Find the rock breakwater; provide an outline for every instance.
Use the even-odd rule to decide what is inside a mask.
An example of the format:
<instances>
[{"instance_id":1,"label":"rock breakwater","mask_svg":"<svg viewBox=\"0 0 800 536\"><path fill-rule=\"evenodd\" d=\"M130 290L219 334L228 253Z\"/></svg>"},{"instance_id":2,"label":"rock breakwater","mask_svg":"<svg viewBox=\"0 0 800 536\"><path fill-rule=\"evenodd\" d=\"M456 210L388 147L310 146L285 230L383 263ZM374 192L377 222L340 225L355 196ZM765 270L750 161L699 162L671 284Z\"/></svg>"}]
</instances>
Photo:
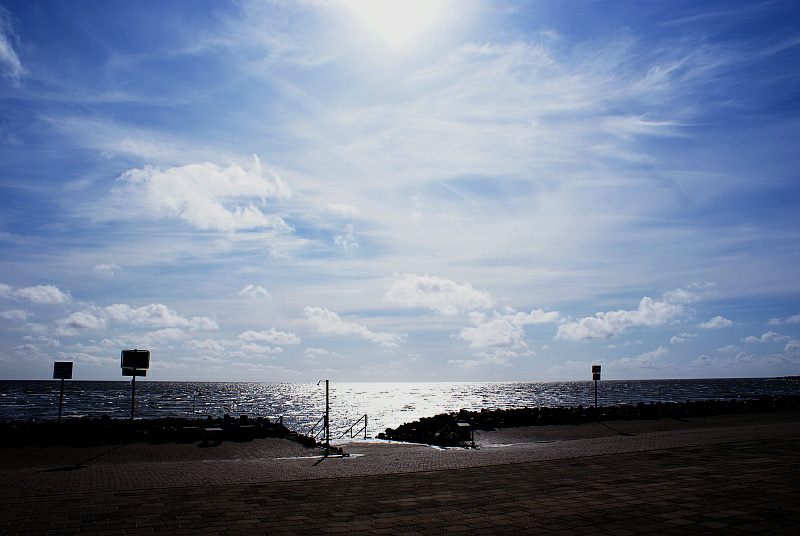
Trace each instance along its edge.
<instances>
[{"instance_id":1,"label":"rock breakwater","mask_svg":"<svg viewBox=\"0 0 800 536\"><path fill-rule=\"evenodd\" d=\"M542 407L506 409L486 409L479 411L461 411L441 414L401 425L394 429L390 428L378 435L379 439L421 443L439 446L464 446L468 440L465 436L465 430L493 430L499 428L556 425L574 425L591 422L624 420L703 417L716 415L779 411L800 410L800 396L763 396L758 398L677 402L661 402L601 407ZM460 423L469 424L467 428Z\"/></svg>"},{"instance_id":2,"label":"rock breakwater","mask_svg":"<svg viewBox=\"0 0 800 536\"><path fill-rule=\"evenodd\" d=\"M83 446L125 443L140 441L154 443L192 443L196 442L217 443L224 441L243 442L266 438L289 439L309 448L321 446L314 438L292 431L280 423L274 422L265 417L251 418L244 416L233 418L227 415L222 418L189 419L183 418L137 419L113 419L107 416L96 418L80 418L66 419L61 422L49 420L37 421L16 421L0 422L0 435L6 445L40 445L57 444Z\"/></svg>"}]
</instances>

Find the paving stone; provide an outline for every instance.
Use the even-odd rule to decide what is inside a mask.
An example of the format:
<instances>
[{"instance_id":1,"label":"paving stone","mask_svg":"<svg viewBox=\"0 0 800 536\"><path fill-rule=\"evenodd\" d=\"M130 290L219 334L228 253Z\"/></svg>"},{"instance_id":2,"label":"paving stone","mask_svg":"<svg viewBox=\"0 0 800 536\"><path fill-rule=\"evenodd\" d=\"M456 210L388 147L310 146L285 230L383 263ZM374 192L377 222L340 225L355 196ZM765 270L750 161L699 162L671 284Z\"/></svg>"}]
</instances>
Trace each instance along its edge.
<instances>
[{"instance_id":1,"label":"paving stone","mask_svg":"<svg viewBox=\"0 0 800 536\"><path fill-rule=\"evenodd\" d=\"M571 426L568 440L545 443L530 442L497 449L484 444L479 450L441 450L418 446L352 442L347 450L364 455L348 459L277 459L269 448L292 449L279 443L232 446L215 458L202 458L188 446L133 445L126 460L126 446L91 451L46 449L13 458L0 454L0 534L278 534L439 534L483 532L487 534L696 534L718 532L729 534L794 534L800 518L796 500L800 479L796 453L800 451L800 420L795 414L777 419L727 419L724 425L694 427L691 423L639 425L637 436L576 437L580 431ZM92 457L96 459L79 470L49 471ZM546 431L551 441L557 430Z\"/></svg>"}]
</instances>

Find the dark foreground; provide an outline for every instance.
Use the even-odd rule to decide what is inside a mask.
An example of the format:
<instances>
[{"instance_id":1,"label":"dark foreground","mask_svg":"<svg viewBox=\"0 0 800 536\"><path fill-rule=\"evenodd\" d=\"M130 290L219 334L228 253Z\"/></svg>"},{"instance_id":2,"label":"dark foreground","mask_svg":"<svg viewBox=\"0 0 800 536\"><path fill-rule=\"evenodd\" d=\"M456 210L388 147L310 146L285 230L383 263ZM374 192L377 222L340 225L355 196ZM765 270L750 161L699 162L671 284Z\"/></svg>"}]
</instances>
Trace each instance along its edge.
<instances>
[{"instance_id":1,"label":"dark foreground","mask_svg":"<svg viewBox=\"0 0 800 536\"><path fill-rule=\"evenodd\" d=\"M800 418L795 411L676 420L626 421L487 432L478 437L478 449L439 450L427 446L379 442L355 442L341 445L352 457L323 459L319 450L302 448L288 440L270 439L203 449L196 445L129 444L99 448L48 447L36 450L0 449L0 533L5 534L394 534L683 534L795 534L800 517L797 495L800 490Z\"/></svg>"}]
</instances>

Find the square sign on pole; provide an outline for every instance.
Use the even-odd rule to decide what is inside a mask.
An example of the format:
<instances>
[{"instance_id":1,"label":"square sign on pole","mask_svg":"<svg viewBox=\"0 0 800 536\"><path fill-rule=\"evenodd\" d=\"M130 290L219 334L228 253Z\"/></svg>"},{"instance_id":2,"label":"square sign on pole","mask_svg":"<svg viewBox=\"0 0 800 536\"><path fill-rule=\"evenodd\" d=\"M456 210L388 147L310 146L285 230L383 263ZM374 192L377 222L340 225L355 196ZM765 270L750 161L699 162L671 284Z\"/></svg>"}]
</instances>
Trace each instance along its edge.
<instances>
[{"instance_id":1,"label":"square sign on pole","mask_svg":"<svg viewBox=\"0 0 800 536\"><path fill-rule=\"evenodd\" d=\"M54 362L53 379L72 379L73 362Z\"/></svg>"},{"instance_id":2,"label":"square sign on pole","mask_svg":"<svg viewBox=\"0 0 800 536\"><path fill-rule=\"evenodd\" d=\"M54 362L53 377L55 379L60 379L60 394L59 401L58 422L61 422L63 406L64 390L64 379L72 379L73 362Z\"/></svg>"},{"instance_id":3,"label":"square sign on pole","mask_svg":"<svg viewBox=\"0 0 800 536\"><path fill-rule=\"evenodd\" d=\"M123 350L121 353L121 367L124 369L148 369L150 362L150 350L141 350L135 349L133 350Z\"/></svg>"},{"instance_id":4,"label":"square sign on pole","mask_svg":"<svg viewBox=\"0 0 800 536\"><path fill-rule=\"evenodd\" d=\"M592 368L593 380L597 381L601 379L600 377L601 373L601 366L599 365L593 365Z\"/></svg>"},{"instance_id":5,"label":"square sign on pole","mask_svg":"<svg viewBox=\"0 0 800 536\"><path fill-rule=\"evenodd\" d=\"M597 384L600 379L601 375L601 365L592 365L592 373L594 384L594 405L596 409L598 405L597 398Z\"/></svg>"},{"instance_id":6,"label":"square sign on pole","mask_svg":"<svg viewBox=\"0 0 800 536\"><path fill-rule=\"evenodd\" d=\"M121 359L122 375L132 377L131 386L132 397L131 400L131 420L134 420L135 404L135 385L136 377L144 377L150 364L150 352L146 350L132 349L134 350L123 350L121 353Z\"/></svg>"}]
</instances>

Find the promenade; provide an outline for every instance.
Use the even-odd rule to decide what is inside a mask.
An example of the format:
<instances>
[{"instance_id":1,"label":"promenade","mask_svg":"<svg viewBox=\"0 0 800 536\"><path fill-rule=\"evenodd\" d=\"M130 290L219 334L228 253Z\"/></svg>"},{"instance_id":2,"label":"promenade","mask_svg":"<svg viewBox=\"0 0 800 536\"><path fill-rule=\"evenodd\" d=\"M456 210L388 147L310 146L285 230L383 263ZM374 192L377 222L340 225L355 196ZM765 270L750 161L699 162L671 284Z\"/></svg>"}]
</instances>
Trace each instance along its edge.
<instances>
[{"instance_id":1,"label":"promenade","mask_svg":"<svg viewBox=\"0 0 800 536\"><path fill-rule=\"evenodd\" d=\"M323 458L319 450L309 450L289 441L272 439L214 445L138 443L97 447L0 448L0 534L364 534L705 534L795 534L800 523L800 413L786 412L676 420L628 421L500 430L476 435L477 449L440 449L422 445L354 440L338 443L351 456Z\"/></svg>"}]
</instances>

